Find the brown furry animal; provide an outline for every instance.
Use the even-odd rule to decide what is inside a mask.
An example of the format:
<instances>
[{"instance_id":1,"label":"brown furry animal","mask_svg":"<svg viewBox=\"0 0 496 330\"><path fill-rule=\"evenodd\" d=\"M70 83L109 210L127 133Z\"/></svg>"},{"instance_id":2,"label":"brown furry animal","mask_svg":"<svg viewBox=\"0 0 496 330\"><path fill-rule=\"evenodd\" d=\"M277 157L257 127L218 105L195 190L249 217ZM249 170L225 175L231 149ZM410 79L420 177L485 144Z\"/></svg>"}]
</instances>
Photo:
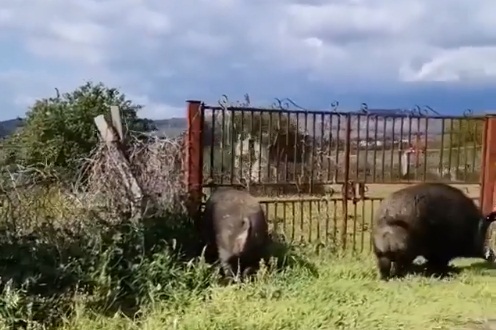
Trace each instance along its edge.
<instances>
[{"instance_id":1,"label":"brown furry animal","mask_svg":"<svg viewBox=\"0 0 496 330\"><path fill-rule=\"evenodd\" d=\"M266 258L269 241L268 226L265 215L258 200L247 192L228 188L220 188L213 192L207 201L201 225L204 239L208 247L216 252L216 257L220 260L225 276L234 275L239 270L245 275L255 271L261 259Z\"/></svg>"},{"instance_id":2,"label":"brown furry animal","mask_svg":"<svg viewBox=\"0 0 496 330\"><path fill-rule=\"evenodd\" d=\"M436 273L446 271L450 261L455 258L460 257L482 258L488 260L494 260L494 252L487 246L486 237L489 226L496 219L496 211L484 217L473 201L460 190L449 185L441 183L422 183L409 186L393 193L383 200L376 213L374 221L373 240L374 252L376 257L381 278L386 280L390 277L403 275L417 256L423 256L427 261L428 269Z\"/></svg>"}]
</instances>

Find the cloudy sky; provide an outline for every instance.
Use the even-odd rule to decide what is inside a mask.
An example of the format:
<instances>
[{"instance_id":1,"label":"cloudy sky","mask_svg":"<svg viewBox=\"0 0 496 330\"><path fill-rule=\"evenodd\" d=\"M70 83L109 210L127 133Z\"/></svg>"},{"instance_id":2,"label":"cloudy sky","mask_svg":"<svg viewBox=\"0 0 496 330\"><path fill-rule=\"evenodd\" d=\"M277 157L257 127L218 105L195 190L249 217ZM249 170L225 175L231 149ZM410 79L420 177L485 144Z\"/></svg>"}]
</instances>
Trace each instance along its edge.
<instances>
[{"instance_id":1,"label":"cloudy sky","mask_svg":"<svg viewBox=\"0 0 496 330\"><path fill-rule=\"evenodd\" d=\"M22 115L36 98L54 95L56 86L62 91L69 91L89 80L98 81L120 88L132 99L147 106L142 115L152 118L182 117L185 99L199 99L214 104L223 93L238 100L247 92L256 105L270 104L273 98L290 97L303 107L326 108L336 99L344 109L358 108L363 101L371 108L386 107L410 107L427 104L442 112L461 112L468 107L477 110L496 109L496 19L496 1L488 0L253 0L0 0L0 120Z\"/></svg>"}]
</instances>

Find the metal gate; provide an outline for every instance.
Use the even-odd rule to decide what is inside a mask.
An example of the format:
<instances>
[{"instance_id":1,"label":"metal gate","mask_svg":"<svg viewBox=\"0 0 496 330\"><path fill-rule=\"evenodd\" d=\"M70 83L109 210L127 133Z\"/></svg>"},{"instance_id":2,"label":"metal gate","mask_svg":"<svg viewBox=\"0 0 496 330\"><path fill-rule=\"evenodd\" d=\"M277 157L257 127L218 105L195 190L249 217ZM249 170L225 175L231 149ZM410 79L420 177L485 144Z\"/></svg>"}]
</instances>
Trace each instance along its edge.
<instances>
[{"instance_id":1,"label":"metal gate","mask_svg":"<svg viewBox=\"0 0 496 330\"><path fill-rule=\"evenodd\" d=\"M329 109L316 111L303 109L287 99L277 100L270 108L251 107L248 96L244 102L231 103L225 97L214 107L197 101L188 102L189 125L188 174L189 189L207 195L212 187L229 186L247 189L261 200L274 230L294 242L323 244L330 247L361 251L371 249L370 236L373 215L378 204L386 195L403 186L416 182L443 181L459 187L475 200L479 200L483 155L483 145L486 117L477 117L468 112L462 116L443 116L428 107L410 110L396 109L369 109L364 103L359 111L351 112L340 111L336 103Z\"/></svg>"}]
</instances>

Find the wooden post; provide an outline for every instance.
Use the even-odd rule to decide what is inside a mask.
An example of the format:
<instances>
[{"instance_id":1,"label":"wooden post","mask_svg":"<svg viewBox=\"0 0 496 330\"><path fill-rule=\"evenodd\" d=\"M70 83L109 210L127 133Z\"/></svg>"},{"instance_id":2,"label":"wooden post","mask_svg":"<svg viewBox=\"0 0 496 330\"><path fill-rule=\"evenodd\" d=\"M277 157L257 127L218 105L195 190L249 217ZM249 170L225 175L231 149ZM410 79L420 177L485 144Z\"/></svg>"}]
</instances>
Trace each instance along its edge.
<instances>
[{"instance_id":1,"label":"wooden post","mask_svg":"<svg viewBox=\"0 0 496 330\"><path fill-rule=\"evenodd\" d=\"M189 196L188 205L188 210L191 216L196 220L198 219L202 198L203 192L202 186L203 182L203 154L202 131L204 118L202 108L202 102L193 100L189 100L187 103L187 136L185 140L186 158L184 163L186 167L186 184Z\"/></svg>"},{"instance_id":2,"label":"wooden post","mask_svg":"<svg viewBox=\"0 0 496 330\"><path fill-rule=\"evenodd\" d=\"M496 209L496 165L496 115L489 115L485 118L483 142L483 151L481 183L481 190L480 203L483 213L486 214Z\"/></svg>"},{"instance_id":3,"label":"wooden post","mask_svg":"<svg viewBox=\"0 0 496 330\"><path fill-rule=\"evenodd\" d=\"M119 137L120 142L122 142L124 137L123 134L122 120L121 119L120 110L118 106L112 106L110 107L111 111L112 124L116 131Z\"/></svg>"},{"instance_id":4,"label":"wooden post","mask_svg":"<svg viewBox=\"0 0 496 330\"><path fill-rule=\"evenodd\" d=\"M131 205L131 219L137 221L143 216L143 195L142 190L132 172L127 158L123 152L120 143L123 139L122 126L120 119L119 109L112 108L112 120L117 127L111 125L106 121L104 116L100 115L94 118L94 121L99 131L101 138L105 142L112 157L115 161L116 167L122 179L122 181L126 190L130 195L132 199L129 201Z\"/></svg>"}]
</instances>

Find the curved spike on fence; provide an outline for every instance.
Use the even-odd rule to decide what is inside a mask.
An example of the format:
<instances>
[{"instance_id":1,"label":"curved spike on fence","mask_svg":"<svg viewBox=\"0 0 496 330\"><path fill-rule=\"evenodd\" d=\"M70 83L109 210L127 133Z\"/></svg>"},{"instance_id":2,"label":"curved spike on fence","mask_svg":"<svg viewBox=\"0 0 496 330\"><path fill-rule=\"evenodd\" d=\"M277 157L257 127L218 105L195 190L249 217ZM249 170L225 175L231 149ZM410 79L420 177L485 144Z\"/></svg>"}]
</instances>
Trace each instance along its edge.
<instances>
[{"instance_id":1,"label":"curved spike on fence","mask_svg":"<svg viewBox=\"0 0 496 330\"><path fill-rule=\"evenodd\" d=\"M368 114L368 108L369 110L367 103L363 102L365 103L361 103L360 111L364 113L364 114Z\"/></svg>"},{"instance_id":2,"label":"curved spike on fence","mask_svg":"<svg viewBox=\"0 0 496 330\"><path fill-rule=\"evenodd\" d=\"M291 99L289 98L284 98L282 99L278 98L273 99L275 100L272 105L272 109L279 110L288 110L291 108L306 111L308 110L304 108L299 105Z\"/></svg>"},{"instance_id":3,"label":"curved spike on fence","mask_svg":"<svg viewBox=\"0 0 496 330\"><path fill-rule=\"evenodd\" d=\"M333 112L338 112L339 103L340 102L336 100L332 102L330 106L331 106L331 107L330 111Z\"/></svg>"},{"instance_id":4,"label":"curved spike on fence","mask_svg":"<svg viewBox=\"0 0 496 330\"><path fill-rule=\"evenodd\" d=\"M464 117L469 117L474 115L474 111L471 109L466 109L463 114Z\"/></svg>"},{"instance_id":5,"label":"curved spike on fence","mask_svg":"<svg viewBox=\"0 0 496 330\"><path fill-rule=\"evenodd\" d=\"M272 102L271 108L275 110L285 110L283 106L283 101L281 99L277 98L275 98L273 104Z\"/></svg>"},{"instance_id":6,"label":"curved spike on fence","mask_svg":"<svg viewBox=\"0 0 496 330\"><path fill-rule=\"evenodd\" d=\"M228 96L226 94L222 94L218 101L219 106L225 110L229 108L244 107L249 107L251 103L250 102L250 98L248 93L245 93L243 99L244 97L244 101L240 101L238 100L234 101L230 101Z\"/></svg>"},{"instance_id":7,"label":"curved spike on fence","mask_svg":"<svg viewBox=\"0 0 496 330\"><path fill-rule=\"evenodd\" d=\"M438 111L435 110L431 107L427 105L424 105L424 107L426 110L427 111L434 114L438 116L442 116L441 115Z\"/></svg>"},{"instance_id":8,"label":"curved spike on fence","mask_svg":"<svg viewBox=\"0 0 496 330\"><path fill-rule=\"evenodd\" d=\"M244 96L244 101L245 101L243 105L246 107L249 107L251 104L250 97L248 93L245 93Z\"/></svg>"},{"instance_id":9,"label":"curved spike on fence","mask_svg":"<svg viewBox=\"0 0 496 330\"><path fill-rule=\"evenodd\" d=\"M224 94L219 98L218 102L219 106L223 108L226 111L229 106L229 100L227 95L225 94Z\"/></svg>"}]
</instances>

